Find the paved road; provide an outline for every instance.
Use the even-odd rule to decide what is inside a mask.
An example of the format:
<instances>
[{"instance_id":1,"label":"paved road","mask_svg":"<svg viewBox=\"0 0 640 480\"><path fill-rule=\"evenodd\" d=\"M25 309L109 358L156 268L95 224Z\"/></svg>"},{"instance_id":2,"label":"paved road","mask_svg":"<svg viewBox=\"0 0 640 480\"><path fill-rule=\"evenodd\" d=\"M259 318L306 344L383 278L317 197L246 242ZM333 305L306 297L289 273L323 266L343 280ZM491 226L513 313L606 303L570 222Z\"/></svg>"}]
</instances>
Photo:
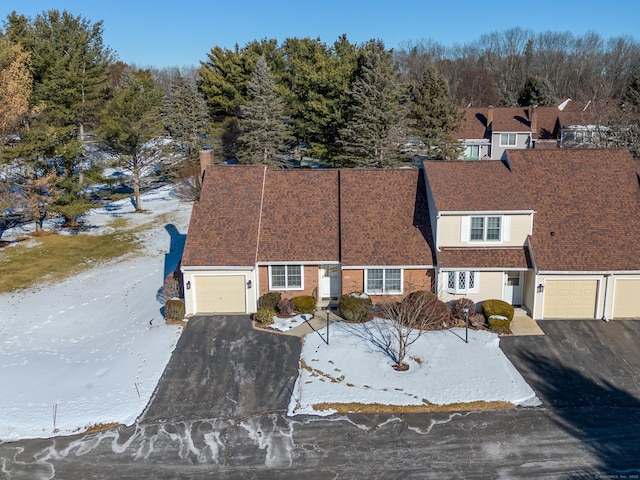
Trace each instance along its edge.
<instances>
[{"instance_id":1,"label":"paved road","mask_svg":"<svg viewBox=\"0 0 640 480\"><path fill-rule=\"evenodd\" d=\"M162 381L157 396L139 424L93 435L27 441L0 445L0 478L19 479L77 478L196 479L353 478L357 479L526 478L640 478L640 390L635 383L637 349L630 353L625 350L640 340L640 321L603 324L596 322L542 322L547 337L503 338L502 346L546 404L541 407L492 412L440 413L414 415L338 415L326 418L284 416L286 385L295 371L297 339L249 331L247 319L226 317L210 322L199 320L189 325ZM232 395L213 386L218 384L237 392ZM183 408L192 419L179 420ZM599 369L594 355L605 356ZM197 380L210 369L207 381ZM255 381L249 373L257 366ZM261 359L254 364L252 351ZM206 406L199 404L202 392ZM273 365L279 365L275 376ZM180 408L172 406L173 398Z\"/></svg>"}]
</instances>

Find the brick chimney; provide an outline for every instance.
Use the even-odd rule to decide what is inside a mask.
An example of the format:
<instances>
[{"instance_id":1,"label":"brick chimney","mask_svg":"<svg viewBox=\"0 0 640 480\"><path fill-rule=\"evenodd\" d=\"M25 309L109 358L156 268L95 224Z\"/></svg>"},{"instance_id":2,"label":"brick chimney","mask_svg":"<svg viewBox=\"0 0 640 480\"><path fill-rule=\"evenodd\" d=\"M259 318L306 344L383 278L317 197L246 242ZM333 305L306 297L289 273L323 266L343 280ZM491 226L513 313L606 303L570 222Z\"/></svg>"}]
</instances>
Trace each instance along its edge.
<instances>
[{"instance_id":1,"label":"brick chimney","mask_svg":"<svg viewBox=\"0 0 640 480\"><path fill-rule=\"evenodd\" d=\"M530 115L531 131L532 135L537 135L538 132L537 125L538 110L536 105L531 105L530 108Z\"/></svg>"},{"instance_id":2,"label":"brick chimney","mask_svg":"<svg viewBox=\"0 0 640 480\"><path fill-rule=\"evenodd\" d=\"M199 154L200 164L201 176L203 175L207 167L214 165L214 155L213 148L209 146L205 146L200 150Z\"/></svg>"},{"instance_id":3,"label":"brick chimney","mask_svg":"<svg viewBox=\"0 0 640 480\"><path fill-rule=\"evenodd\" d=\"M487 113L487 124L486 126L487 130L493 130L492 126L493 120L493 115L494 113L493 108L494 108L491 104L488 108Z\"/></svg>"}]
</instances>

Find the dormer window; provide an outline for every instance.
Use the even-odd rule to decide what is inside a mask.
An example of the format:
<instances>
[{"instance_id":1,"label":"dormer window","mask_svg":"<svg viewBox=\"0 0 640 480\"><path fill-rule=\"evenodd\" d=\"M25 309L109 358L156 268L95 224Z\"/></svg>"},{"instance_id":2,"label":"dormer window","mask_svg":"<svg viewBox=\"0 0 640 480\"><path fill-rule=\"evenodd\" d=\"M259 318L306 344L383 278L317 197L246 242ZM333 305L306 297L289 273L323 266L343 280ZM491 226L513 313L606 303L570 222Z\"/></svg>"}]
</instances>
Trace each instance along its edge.
<instances>
[{"instance_id":1,"label":"dormer window","mask_svg":"<svg viewBox=\"0 0 640 480\"><path fill-rule=\"evenodd\" d=\"M501 134L500 135L500 146L516 146L516 133L503 133Z\"/></svg>"},{"instance_id":2,"label":"dormer window","mask_svg":"<svg viewBox=\"0 0 640 480\"><path fill-rule=\"evenodd\" d=\"M474 242L501 241L501 217L497 216L478 216L476 217L471 217L470 232L470 241Z\"/></svg>"}]
</instances>

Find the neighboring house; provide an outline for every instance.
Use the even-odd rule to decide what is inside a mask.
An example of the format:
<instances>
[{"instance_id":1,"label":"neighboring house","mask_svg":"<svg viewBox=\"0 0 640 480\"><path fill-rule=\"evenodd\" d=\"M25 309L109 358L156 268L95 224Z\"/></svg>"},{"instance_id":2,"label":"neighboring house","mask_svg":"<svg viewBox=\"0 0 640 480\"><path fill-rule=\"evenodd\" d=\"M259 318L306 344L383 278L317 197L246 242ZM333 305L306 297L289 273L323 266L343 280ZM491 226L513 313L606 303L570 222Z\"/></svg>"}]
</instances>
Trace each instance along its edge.
<instances>
[{"instance_id":1,"label":"neighboring house","mask_svg":"<svg viewBox=\"0 0 640 480\"><path fill-rule=\"evenodd\" d=\"M356 291L366 291L375 302L384 299L396 300L415 290L434 290L445 302L468 296L478 304L493 297L527 309L534 319L567 318L640 318L640 180L637 163L628 151L584 149L555 150L509 150L502 162L424 161L424 169L319 169L273 170L261 166L219 165L206 168L201 198L194 207L182 263L187 316L199 313L255 313L258 297L269 291L283 292L283 296L312 295L321 301Z\"/></svg>"},{"instance_id":2,"label":"neighboring house","mask_svg":"<svg viewBox=\"0 0 640 480\"><path fill-rule=\"evenodd\" d=\"M187 316L198 313L255 313L258 297L269 291L279 291L286 297L313 295L320 300L334 298L348 292L365 291L374 298L399 298L414 290L431 290L435 272L429 237L430 229L423 172L417 169L389 170L357 170L323 169L279 170L256 166L220 165L206 168L201 198L194 207L182 261Z\"/></svg>"},{"instance_id":3,"label":"neighboring house","mask_svg":"<svg viewBox=\"0 0 640 480\"><path fill-rule=\"evenodd\" d=\"M489 298L498 298L526 308L534 319L555 318L640 318L640 184L636 164L627 150L514 150L507 152L504 162L425 162L431 220L438 270L437 287L445 301L466 296L480 302Z\"/></svg>"},{"instance_id":4,"label":"neighboring house","mask_svg":"<svg viewBox=\"0 0 640 480\"><path fill-rule=\"evenodd\" d=\"M463 122L461 131L455 135L463 146L463 154L460 159L469 160L500 160L506 152L511 150L589 147L599 146L608 129L606 123L608 117L601 112L597 115L596 108L589 102L583 106L566 99L557 106L534 107L499 107L469 108L463 109Z\"/></svg>"}]
</instances>

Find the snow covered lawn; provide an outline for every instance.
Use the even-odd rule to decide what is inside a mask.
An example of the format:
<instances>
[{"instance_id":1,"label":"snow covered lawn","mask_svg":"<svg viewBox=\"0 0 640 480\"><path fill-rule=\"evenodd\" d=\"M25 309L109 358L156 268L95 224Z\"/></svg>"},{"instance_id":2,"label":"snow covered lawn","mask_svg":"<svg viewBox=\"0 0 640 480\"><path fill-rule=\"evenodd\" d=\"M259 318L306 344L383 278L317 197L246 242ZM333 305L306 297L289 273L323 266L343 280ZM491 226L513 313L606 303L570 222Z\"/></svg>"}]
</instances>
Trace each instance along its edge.
<instances>
[{"instance_id":1,"label":"snow covered lawn","mask_svg":"<svg viewBox=\"0 0 640 480\"><path fill-rule=\"evenodd\" d=\"M113 423L132 424L148 403L181 333L181 326L166 325L160 311L162 303L156 298L166 272L176 269L181 253L176 247L184 241L192 205L175 199L169 186L143 195L142 206L147 212L134 215L130 200L126 199L92 211L86 218L88 224L96 227L91 234L112 230L108 223L119 216L127 218L130 226L147 225L138 235L141 241L139 251L135 254L103 264L58 283L0 295L0 441L68 434L84 430L91 425Z\"/></svg>"},{"instance_id":2,"label":"snow covered lawn","mask_svg":"<svg viewBox=\"0 0 640 480\"><path fill-rule=\"evenodd\" d=\"M465 343L465 329L427 331L410 347L407 360L410 369L402 373L391 368L394 363L375 343L381 338L376 324L385 320L375 319L370 322L359 324L337 322L330 326L329 345L325 344L326 328L305 336L301 355L299 375L289 406L289 415L305 414L324 415L335 413L333 409L316 410L313 406L323 403L358 403L402 406L431 404L444 405L482 401L489 402L507 402L517 405L536 405L540 403L534 392L499 348L499 336L486 331L469 330L469 344Z\"/></svg>"}]
</instances>

